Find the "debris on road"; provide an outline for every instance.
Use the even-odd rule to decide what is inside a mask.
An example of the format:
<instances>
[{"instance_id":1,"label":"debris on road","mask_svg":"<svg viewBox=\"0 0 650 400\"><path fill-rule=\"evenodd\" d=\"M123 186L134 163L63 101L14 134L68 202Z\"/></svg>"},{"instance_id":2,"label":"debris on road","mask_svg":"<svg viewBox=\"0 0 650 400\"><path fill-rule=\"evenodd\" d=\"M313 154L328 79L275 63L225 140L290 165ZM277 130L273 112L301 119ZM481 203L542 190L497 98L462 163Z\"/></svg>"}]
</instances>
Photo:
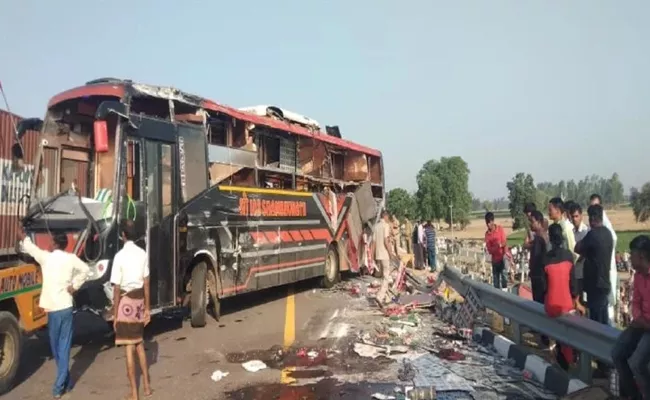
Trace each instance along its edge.
<instances>
[{"instance_id":1,"label":"debris on road","mask_svg":"<svg viewBox=\"0 0 650 400\"><path fill-rule=\"evenodd\" d=\"M263 362L259 360L252 360L242 364L243 368L250 372L257 372L259 371L267 368L267 365Z\"/></svg>"},{"instance_id":2,"label":"debris on road","mask_svg":"<svg viewBox=\"0 0 650 400\"><path fill-rule=\"evenodd\" d=\"M394 396L389 395L385 395L381 393L374 393L372 396L373 399L382 400L393 400L397 398Z\"/></svg>"},{"instance_id":3,"label":"debris on road","mask_svg":"<svg viewBox=\"0 0 650 400\"><path fill-rule=\"evenodd\" d=\"M220 370L216 370L212 373L211 378L214 382L218 382L222 380L224 378L229 375L229 372L224 372Z\"/></svg>"}]
</instances>

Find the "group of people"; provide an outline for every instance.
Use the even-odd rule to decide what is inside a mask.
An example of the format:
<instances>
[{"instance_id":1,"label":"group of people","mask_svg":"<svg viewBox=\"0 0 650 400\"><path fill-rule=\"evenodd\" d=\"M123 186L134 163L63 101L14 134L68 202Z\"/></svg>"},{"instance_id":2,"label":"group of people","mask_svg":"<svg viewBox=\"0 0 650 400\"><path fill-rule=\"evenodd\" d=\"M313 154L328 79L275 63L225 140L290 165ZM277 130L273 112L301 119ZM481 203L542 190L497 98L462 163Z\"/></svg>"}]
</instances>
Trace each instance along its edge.
<instances>
[{"instance_id":1,"label":"group of people","mask_svg":"<svg viewBox=\"0 0 650 400\"><path fill-rule=\"evenodd\" d=\"M417 269L423 269L428 268L431 272L435 272L437 265L437 247L436 230L431 220L424 222L423 220L417 221L412 231L412 235L411 239L414 257L414 267Z\"/></svg>"},{"instance_id":2,"label":"group of people","mask_svg":"<svg viewBox=\"0 0 650 400\"><path fill-rule=\"evenodd\" d=\"M390 259L397 256L398 250L401 244L400 236L402 236L400 226L395 217L391 217L387 210L382 210L378 221L373 230L372 248L372 252L375 264L380 273L383 277L382 284L376 298L381 302L387 301L387 297L388 287L390 283L390 275L392 271ZM436 257L436 231L431 221L424 223L421 221L417 221L412 228L411 240L410 244L414 257L414 267L417 269L423 269L427 268L433 273L436 269L437 262ZM408 220L405 224L407 232L411 226Z\"/></svg>"},{"instance_id":3,"label":"group of people","mask_svg":"<svg viewBox=\"0 0 650 400\"><path fill-rule=\"evenodd\" d=\"M614 307L618 298L618 274L615 256L617 236L601 204L600 195L593 194L587 211L588 225L583 222L583 210L579 204L557 198L551 199L548 204L548 221L532 202L523 208L530 224L523 247L530 251L529 271L533 300L543 304L547 314L552 317L573 313L581 314L599 323L614 326L615 320ZM650 237L640 234L630 244L630 261L635 273L633 284L632 307L632 320L617 341L612 356L619 375L619 392L621 397L631 399L650 398L650 304ZM486 248L491 255L494 286L498 288L508 287L503 259L508 247L503 228L494 223L494 215L487 213L485 219L487 230L485 237ZM554 348L557 362L566 371L575 360L575 351L565 344L557 343ZM599 362L595 375L605 377L609 374L607 366ZM549 339L543 336L539 339L545 347L551 348Z\"/></svg>"},{"instance_id":4,"label":"group of people","mask_svg":"<svg viewBox=\"0 0 650 400\"><path fill-rule=\"evenodd\" d=\"M52 390L53 397L57 399L73 389L74 383L70 375L70 356L74 330L73 311L75 294L87 280L89 275L89 266L72 253L65 250L68 248L68 236L64 233L56 233L52 235L53 251L44 250L35 245L20 227L18 236L21 251L29 255L39 264L42 274L42 286L39 305L48 315L48 331L51 350L57 367L56 377ZM112 311L113 325L115 333L115 345L126 347L127 376L131 387L127 400L137 400L139 396L135 374L135 355L137 355L143 378L143 388L145 396L152 395L143 340L144 327L150 322L149 283L149 267L147 253L134 243L136 236L132 221L126 221L121 224L124 247L114 256L110 280L114 288L114 298Z\"/></svg>"}]
</instances>

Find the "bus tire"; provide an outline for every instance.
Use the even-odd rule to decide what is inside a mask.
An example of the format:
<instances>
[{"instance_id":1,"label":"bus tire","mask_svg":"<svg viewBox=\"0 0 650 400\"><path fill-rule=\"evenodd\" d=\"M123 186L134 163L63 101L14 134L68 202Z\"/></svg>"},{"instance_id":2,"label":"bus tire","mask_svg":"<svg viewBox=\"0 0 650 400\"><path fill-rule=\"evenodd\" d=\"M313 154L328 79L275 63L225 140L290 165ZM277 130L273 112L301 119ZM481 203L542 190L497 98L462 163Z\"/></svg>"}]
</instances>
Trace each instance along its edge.
<instances>
[{"instance_id":1,"label":"bus tire","mask_svg":"<svg viewBox=\"0 0 650 400\"><path fill-rule=\"evenodd\" d=\"M211 306L212 314L216 321L219 321L221 314L220 302L218 294L219 286L217 283L218 281L214 268L209 268L207 272L207 284L209 296L208 300Z\"/></svg>"},{"instance_id":2,"label":"bus tire","mask_svg":"<svg viewBox=\"0 0 650 400\"><path fill-rule=\"evenodd\" d=\"M22 339L19 324L16 318L12 313L5 311L0 311L0 335L2 338L2 357L0 360L0 395L5 394L12 386L20 363L21 343Z\"/></svg>"},{"instance_id":3,"label":"bus tire","mask_svg":"<svg viewBox=\"0 0 650 400\"><path fill-rule=\"evenodd\" d=\"M207 277L207 266L205 262L201 261L193 267L191 274L191 282L190 311L190 321L192 327L203 327L206 325L207 311L207 285L206 281Z\"/></svg>"},{"instance_id":4,"label":"bus tire","mask_svg":"<svg viewBox=\"0 0 650 400\"><path fill-rule=\"evenodd\" d=\"M322 285L326 288L332 288L335 284L339 282L340 278L340 274L338 258L336 251L333 247L330 247L328 251L327 256L325 262L325 268L324 275L322 279Z\"/></svg>"}]
</instances>

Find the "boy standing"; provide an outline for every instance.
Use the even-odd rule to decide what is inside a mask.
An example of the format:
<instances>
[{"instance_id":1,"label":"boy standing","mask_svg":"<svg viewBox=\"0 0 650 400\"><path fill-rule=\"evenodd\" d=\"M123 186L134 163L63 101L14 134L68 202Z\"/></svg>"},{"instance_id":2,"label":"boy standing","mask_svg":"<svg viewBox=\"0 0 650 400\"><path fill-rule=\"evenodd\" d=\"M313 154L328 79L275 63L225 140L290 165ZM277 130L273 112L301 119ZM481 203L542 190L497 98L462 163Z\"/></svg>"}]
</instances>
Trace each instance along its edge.
<instances>
[{"instance_id":1,"label":"boy standing","mask_svg":"<svg viewBox=\"0 0 650 400\"><path fill-rule=\"evenodd\" d=\"M650 361L650 238L644 234L633 239L630 245L632 266L636 272L634 282L632 312L632 323L620 335L612 352L612 358L619 374L619 393L622 398L635 399L645 398L650 400L650 372L647 367Z\"/></svg>"},{"instance_id":2,"label":"boy standing","mask_svg":"<svg viewBox=\"0 0 650 400\"><path fill-rule=\"evenodd\" d=\"M504 259L506 251L506 237L503 228L495 223L494 213L488 211L485 215L485 220L487 228L485 236L485 242L486 248L491 257L493 281L494 287L498 289L507 290L507 279Z\"/></svg>"}]
</instances>

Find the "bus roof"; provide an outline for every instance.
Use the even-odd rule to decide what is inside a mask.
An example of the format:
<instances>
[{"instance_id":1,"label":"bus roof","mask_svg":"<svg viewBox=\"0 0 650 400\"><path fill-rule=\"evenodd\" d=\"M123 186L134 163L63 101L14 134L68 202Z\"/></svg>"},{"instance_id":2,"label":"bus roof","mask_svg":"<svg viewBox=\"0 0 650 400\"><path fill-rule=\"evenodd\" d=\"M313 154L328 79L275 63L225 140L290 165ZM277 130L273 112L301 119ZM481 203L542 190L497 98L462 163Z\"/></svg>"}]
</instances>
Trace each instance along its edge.
<instances>
[{"instance_id":1,"label":"bus roof","mask_svg":"<svg viewBox=\"0 0 650 400\"><path fill-rule=\"evenodd\" d=\"M89 82L85 85L62 92L52 97L48 103L48 109L64 101L91 96L109 96L123 98L125 94L129 93L133 95L145 95L174 100L193 105L212 111L228 115L237 119L258 125L289 132L304 137L308 137L343 148L374 156L381 157L381 151L361 145L348 140L329 135L321 131L314 131L301 126L264 116L260 116L217 103L211 100L183 92L175 88L140 84L127 80L108 78Z\"/></svg>"}]
</instances>

